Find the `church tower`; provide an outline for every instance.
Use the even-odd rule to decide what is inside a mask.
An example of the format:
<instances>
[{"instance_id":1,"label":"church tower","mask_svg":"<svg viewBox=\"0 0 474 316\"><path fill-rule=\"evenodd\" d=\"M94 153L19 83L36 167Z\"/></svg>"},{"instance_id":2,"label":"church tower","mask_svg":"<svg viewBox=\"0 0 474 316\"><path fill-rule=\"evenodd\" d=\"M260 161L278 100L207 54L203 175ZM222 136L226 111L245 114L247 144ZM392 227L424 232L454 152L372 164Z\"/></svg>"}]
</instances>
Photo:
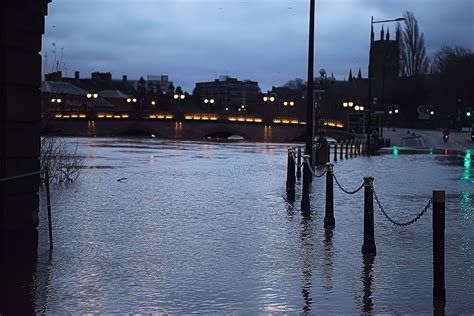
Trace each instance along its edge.
<instances>
[{"instance_id":1,"label":"church tower","mask_svg":"<svg viewBox=\"0 0 474 316\"><path fill-rule=\"evenodd\" d=\"M380 40L375 40L373 30L371 35L373 39L372 46L372 54L371 58L372 64L372 78L376 81L380 81L399 77L400 68L399 57L400 54L399 49L399 35L398 33L395 40L390 40L390 32L388 28L386 34L383 25L380 32Z\"/></svg>"}]
</instances>

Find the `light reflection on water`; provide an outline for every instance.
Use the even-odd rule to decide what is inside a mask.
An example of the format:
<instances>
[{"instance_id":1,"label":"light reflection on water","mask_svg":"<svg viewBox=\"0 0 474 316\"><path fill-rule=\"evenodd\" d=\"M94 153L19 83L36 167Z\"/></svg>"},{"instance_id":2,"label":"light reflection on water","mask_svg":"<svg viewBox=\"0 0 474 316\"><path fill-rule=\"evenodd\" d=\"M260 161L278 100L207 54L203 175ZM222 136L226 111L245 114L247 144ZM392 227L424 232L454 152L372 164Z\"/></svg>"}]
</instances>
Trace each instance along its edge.
<instances>
[{"instance_id":1,"label":"light reflection on water","mask_svg":"<svg viewBox=\"0 0 474 316\"><path fill-rule=\"evenodd\" d=\"M286 153L287 145L273 144L184 142L139 139L79 139L87 164L80 181L67 188L55 186L53 192L55 251L48 258L45 221L41 221L40 248L37 270L36 311L41 312L168 312L172 313L251 312L382 312L405 313L430 312L432 288L431 212L411 227L400 229L385 221L379 211L375 213L377 257L362 256L362 192L350 197L335 188L335 230L323 229L325 179L315 179L312 190L312 216L301 216L298 203L290 205L285 202ZM473 259L472 248L474 231L472 213L474 192L469 153L462 157L431 155L386 155L374 157L360 157L336 162L335 171L340 181L349 188L357 187L366 175L374 175L376 190L388 212L399 221L410 219L424 207L433 189L447 189L446 235L447 313L474 313ZM301 188L298 184L296 201L300 201Z\"/></svg>"}]
</instances>

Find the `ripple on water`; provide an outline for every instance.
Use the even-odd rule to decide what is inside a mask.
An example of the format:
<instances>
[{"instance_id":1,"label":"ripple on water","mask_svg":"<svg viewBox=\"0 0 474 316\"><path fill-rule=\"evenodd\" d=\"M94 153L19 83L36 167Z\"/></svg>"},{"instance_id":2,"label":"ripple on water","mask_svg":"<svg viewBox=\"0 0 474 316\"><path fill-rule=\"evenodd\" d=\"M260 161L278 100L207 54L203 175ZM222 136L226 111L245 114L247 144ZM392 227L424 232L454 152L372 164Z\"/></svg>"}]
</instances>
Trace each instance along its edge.
<instances>
[{"instance_id":1,"label":"ripple on water","mask_svg":"<svg viewBox=\"0 0 474 316\"><path fill-rule=\"evenodd\" d=\"M81 152L90 152L80 180L69 187L54 186L52 194L54 218L55 250L50 260L42 247L40 253L36 279L46 284L36 290L37 311L53 313L114 312L212 313L235 312L249 313L268 312L347 312L406 313L431 312L432 279L431 258L431 212L410 227L402 229L389 224L377 209L375 215L377 257L368 258L361 255L363 223L363 191L349 197L336 187L334 191L336 226L333 232L323 229L325 179L315 179L311 194L312 216L304 219L300 214L301 185L297 185L295 205L285 202L286 152L287 144L178 142L150 139L79 139ZM374 175L376 191L387 212L400 221L409 219L423 209L434 188L445 188L447 192L446 231L447 313L472 313L474 292L472 247L474 234L472 216L473 184L461 179L472 171L461 159L425 154L347 158L335 164L335 174L348 190L358 187L364 176ZM41 208L40 245L46 247L44 206ZM127 181L115 181L125 176Z\"/></svg>"}]
</instances>

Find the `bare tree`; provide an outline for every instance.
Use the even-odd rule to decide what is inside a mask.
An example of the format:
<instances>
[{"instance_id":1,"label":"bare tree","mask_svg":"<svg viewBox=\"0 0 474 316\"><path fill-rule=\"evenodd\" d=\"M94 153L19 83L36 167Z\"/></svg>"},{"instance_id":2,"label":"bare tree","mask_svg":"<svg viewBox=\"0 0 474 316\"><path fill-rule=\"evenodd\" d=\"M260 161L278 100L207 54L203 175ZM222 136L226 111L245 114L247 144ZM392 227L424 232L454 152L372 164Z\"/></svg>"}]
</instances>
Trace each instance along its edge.
<instances>
[{"instance_id":1,"label":"bare tree","mask_svg":"<svg viewBox=\"0 0 474 316\"><path fill-rule=\"evenodd\" d=\"M78 143L72 146L67 144L64 138L60 137L55 137L47 136L41 138L41 147L40 164L41 170L45 170L48 171L49 177L52 182L63 183L71 183L77 180L84 165L84 158L78 154Z\"/></svg>"},{"instance_id":2,"label":"bare tree","mask_svg":"<svg viewBox=\"0 0 474 316\"><path fill-rule=\"evenodd\" d=\"M404 15L405 20L402 28L400 22L397 26L397 31L400 35L400 68L402 76L415 76L427 73L429 68L429 61L426 52L424 34L419 32L418 22L413 13L407 10Z\"/></svg>"},{"instance_id":3,"label":"bare tree","mask_svg":"<svg viewBox=\"0 0 474 316\"><path fill-rule=\"evenodd\" d=\"M450 71L454 72L459 71L463 69L469 69L472 74L472 69L469 65L469 60L472 60L472 52L468 49L458 46L451 47L445 46L434 54L432 65L431 69L433 73L446 73Z\"/></svg>"}]
</instances>

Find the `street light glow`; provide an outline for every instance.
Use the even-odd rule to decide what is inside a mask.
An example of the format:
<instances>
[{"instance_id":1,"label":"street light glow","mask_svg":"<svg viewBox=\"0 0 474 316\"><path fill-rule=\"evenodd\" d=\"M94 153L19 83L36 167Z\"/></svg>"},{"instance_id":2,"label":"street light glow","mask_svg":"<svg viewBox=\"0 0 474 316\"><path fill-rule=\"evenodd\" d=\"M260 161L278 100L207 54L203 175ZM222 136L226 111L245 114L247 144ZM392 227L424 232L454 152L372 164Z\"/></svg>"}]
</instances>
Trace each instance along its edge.
<instances>
[{"instance_id":1,"label":"street light glow","mask_svg":"<svg viewBox=\"0 0 474 316\"><path fill-rule=\"evenodd\" d=\"M274 102L275 101L275 97L272 96L269 98L270 102Z\"/></svg>"},{"instance_id":2,"label":"street light glow","mask_svg":"<svg viewBox=\"0 0 474 316\"><path fill-rule=\"evenodd\" d=\"M290 106L294 106L294 102L292 101L290 101Z\"/></svg>"},{"instance_id":3,"label":"street light glow","mask_svg":"<svg viewBox=\"0 0 474 316\"><path fill-rule=\"evenodd\" d=\"M264 102L267 102L268 101L268 97L266 96L264 96L263 99Z\"/></svg>"},{"instance_id":4,"label":"street light glow","mask_svg":"<svg viewBox=\"0 0 474 316\"><path fill-rule=\"evenodd\" d=\"M89 99L92 98L92 94L91 93L87 93L86 97Z\"/></svg>"},{"instance_id":5,"label":"street light glow","mask_svg":"<svg viewBox=\"0 0 474 316\"><path fill-rule=\"evenodd\" d=\"M98 98L98 94L96 93L94 93L93 96L94 99L97 99Z\"/></svg>"},{"instance_id":6,"label":"street light glow","mask_svg":"<svg viewBox=\"0 0 474 316\"><path fill-rule=\"evenodd\" d=\"M288 102L286 101L285 100L283 104L285 105L283 106L288 106Z\"/></svg>"},{"instance_id":7,"label":"street light glow","mask_svg":"<svg viewBox=\"0 0 474 316\"><path fill-rule=\"evenodd\" d=\"M357 105L354 107L355 111L359 111L359 105Z\"/></svg>"},{"instance_id":8,"label":"street light glow","mask_svg":"<svg viewBox=\"0 0 474 316\"><path fill-rule=\"evenodd\" d=\"M205 104L209 103L209 101L210 100L206 99L204 101Z\"/></svg>"},{"instance_id":9,"label":"street light glow","mask_svg":"<svg viewBox=\"0 0 474 316\"><path fill-rule=\"evenodd\" d=\"M156 103L155 101L151 101L151 103L153 106L157 104Z\"/></svg>"},{"instance_id":10,"label":"street light glow","mask_svg":"<svg viewBox=\"0 0 474 316\"><path fill-rule=\"evenodd\" d=\"M183 94L181 95L180 96L181 99L185 99L185 95Z\"/></svg>"},{"instance_id":11,"label":"street light glow","mask_svg":"<svg viewBox=\"0 0 474 316\"><path fill-rule=\"evenodd\" d=\"M214 104L215 100L214 99L210 99L210 103L213 104Z\"/></svg>"},{"instance_id":12,"label":"street light glow","mask_svg":"<svg viewBox=\"0 0 474 316\"><path fill-rule=\"evenodd\" d=\"M174 94L174 99L178 99L179 97L179 95L178 94Z\"/></svg>"}]
</instances>

